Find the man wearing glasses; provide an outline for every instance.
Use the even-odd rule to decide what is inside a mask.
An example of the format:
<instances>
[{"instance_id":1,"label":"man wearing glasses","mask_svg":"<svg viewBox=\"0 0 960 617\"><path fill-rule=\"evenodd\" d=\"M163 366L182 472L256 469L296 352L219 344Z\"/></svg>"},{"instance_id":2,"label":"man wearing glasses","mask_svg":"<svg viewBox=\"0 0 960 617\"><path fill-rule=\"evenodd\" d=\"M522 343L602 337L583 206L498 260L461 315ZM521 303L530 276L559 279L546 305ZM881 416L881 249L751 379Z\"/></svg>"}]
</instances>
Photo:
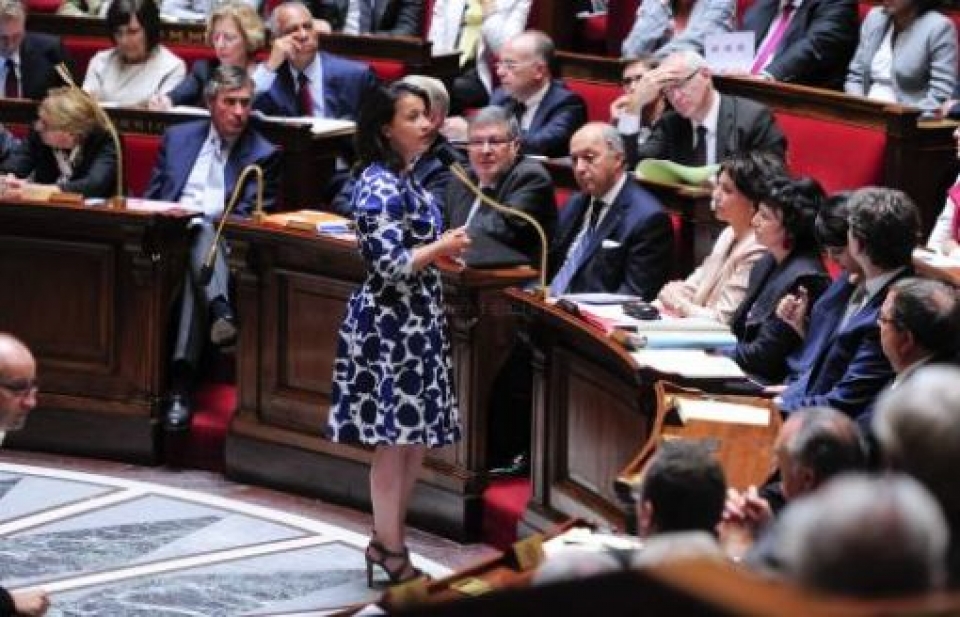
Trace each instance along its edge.
<instances>
[{"instance_id":1,"label":"man wearing glasses","mask_svg":"<svg viewBox=\"0 0 960 617\"><path fill-rule=\"evenodd\" d=\"M4 433L22 428L29 414L37 404L36 362L30 351L25 345L12 335L0 332L0 432ZM46 593L39 590L11 593L0 587L0 615L23 615L36 616L43 615L49 606L49 600Z\"/></svg>"},{"instance_id":2,"label":"man wearing glasses","mask_svg":"<svg viewBox=\"0 0 960 617\"><path fill-rule=\"evenodd\" d=\"M653 100L661 91L674 110L665 114L655 126L649 138L637 147L636 157L627 161L632 165L645 158L665 159L685 165L700 166L718 163L735 153L753 150L766 150L784 158L786 147L786 140L767 107L747 99L720 94L713 86L711 73L703 57L692 51L682 51L671 55L646 79L641 81L637 98L641 105Z\"/></svg>"},{"instance_id":3,"label":"man wearing glasses","mask_svg":"<svg viewBox=\"0 0 960 617\"><path fill-rule=\"evenodd\" d=\"M497 202L532 215L542 227L551 242L557 219L557 213L550 174L541 164L520 155L520 130L516 119L501 107L491 106L483 109L471 119L467 135L468 153L471 178ZM541 247L539 236L530 224L518 217L507 216L481 203L463 183L455 178L448 185L446 197L446 227L451 229L466 225L471 237L482 235L525 255L534 263L538 263Z\"/></svg>"}]
</instances>

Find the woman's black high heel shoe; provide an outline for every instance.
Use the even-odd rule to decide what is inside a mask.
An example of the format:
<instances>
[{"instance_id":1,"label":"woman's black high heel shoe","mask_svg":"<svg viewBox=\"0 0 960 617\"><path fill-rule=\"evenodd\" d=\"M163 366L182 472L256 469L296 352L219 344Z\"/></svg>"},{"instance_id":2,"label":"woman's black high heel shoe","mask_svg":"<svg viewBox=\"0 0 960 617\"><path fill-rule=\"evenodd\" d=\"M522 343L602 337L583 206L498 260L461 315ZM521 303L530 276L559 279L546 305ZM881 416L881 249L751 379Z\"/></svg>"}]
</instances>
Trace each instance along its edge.
<instances>
[{"instance_id":1,"label":"woman's black high heel shoe","mask_svg":"<svg viewBox=\"0 0 960 617\"><path fill-rule=\"evenodd\" d=\"M373 566L376 565L386 573L390 585L408 582L424 575L420 570L412 566L408 550L405 546L402 551L397 552L391 551L378 541L371 539L365 552L366 568L368 587L374 588L374 573ZM387 565L391 561L397 564L392 568Z\"/></svg>"}]
</instances>

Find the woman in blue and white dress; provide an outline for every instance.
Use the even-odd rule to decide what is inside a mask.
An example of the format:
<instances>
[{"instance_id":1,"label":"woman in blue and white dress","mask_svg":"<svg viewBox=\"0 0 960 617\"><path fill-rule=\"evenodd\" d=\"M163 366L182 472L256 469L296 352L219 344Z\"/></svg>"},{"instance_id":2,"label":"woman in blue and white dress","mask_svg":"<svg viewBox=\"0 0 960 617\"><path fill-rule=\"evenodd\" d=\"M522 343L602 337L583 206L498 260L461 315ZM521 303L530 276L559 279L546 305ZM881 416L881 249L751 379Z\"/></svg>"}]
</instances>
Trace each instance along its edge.
<instances>
[{"instance_id":1,"label":"woman in blue and white dress","mask_svg":"<svg viewBox=\"0 0 960 617\"><path fill-rule=\"evenodd\" d=\"M451 346L444 310L440 270L434 264L440 257L460 255L470 242L464 227L441 233L442 215L430 194L420 187L409 172L415 159L426 150L430 140L429 103L425 91L400 82L377 90L361 110L356 136L359 174L350 204L356 220L360 250L368 269L364 284L351 295L340 331L334 371L327 434L332 441L375 446L370 475L374 528L366 553L368 584L373 585L373 565L380 566L393 584L409 580L420 574L411 564L405 541L404 518L427 447L442 447L458 441L461 436L451 357Z\"/></svg>"}]
</instances>

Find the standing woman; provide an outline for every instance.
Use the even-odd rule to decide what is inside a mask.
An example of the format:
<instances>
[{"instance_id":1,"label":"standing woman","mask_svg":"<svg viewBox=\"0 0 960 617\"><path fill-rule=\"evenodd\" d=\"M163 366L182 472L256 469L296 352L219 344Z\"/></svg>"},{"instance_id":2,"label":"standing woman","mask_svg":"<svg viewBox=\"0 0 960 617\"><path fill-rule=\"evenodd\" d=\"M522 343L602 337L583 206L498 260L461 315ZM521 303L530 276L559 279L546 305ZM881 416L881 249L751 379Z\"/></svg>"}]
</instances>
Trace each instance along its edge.
<instances>
[{"instance_id":1,"label":"standing woman","mask_svg":"<svg viewBox=\"0 0 960 617\"><path fill-rule=\"evenodd\" d=\"M844 89L847 93L877 100L895 102L933 112L951 97L957 80L958 41L956 29L950 19L936 10L940 0L884 0L882 5L871 9L862 23L859 45L849 67Z\"/></svg>"},{"instance_id":2,"label":"standing woman","mask_svg":"<svg viewBox=\"0 0 960 617\"><path fill-rule=\"evenodd\" d=\"M441 233L442 215L431 196L415 182L410 170L417 157L427 149L431 138L428 97L422 89L399 81L387 87L378 87L360 112L355 141L358 175L351 198L351 209L356 220L360 250L368 269L364 284L351 295L340 331L334 371L327 434L332 441L375 446L370 475L370 486L374 523L372 536L366 552L368 584L373 586L373 565L379 566L393 583L405 582L421 574L411 563L405 540L404 519L426 448L446 446L460 440L459 412L454 389L450 342L444 310L440 272L434 263L441 257L459 255L470 243L464 227Z\"/></svg>"},{"instance_id":3,"label":"standing woman","mask_svg":"<svg viewBox=\"0 0 960 617\"><path fill-rule=\"evenodd\" d=\"M254 56L263 46L266 40L264 24L254 8L248 4L235 0L229 0L214 9L207 21L206 34L206 41L213 48L216 55L215 59L201 59L194 62L187 77L167 94L158 93L150 99L149 108L162 110L181 105L200 107L205 106L204 89L214 71L221 65L235 66L246 69L251 75L256 63Z\"/></svg>"},{"instance_id":4,"label":"standing woman","mask_svg":"<svg viewBox=\"0 0 960 617\"><path fill-rule=\"evenodd\" d=\"M0 170L14 175L5 179L5 190L12 195L18 194L28 182L41 185L55 185L62 191L79 193L88 198L113 196L116 191L117 158L113 140L101 122L96 105L82 92L74 88L63 87L51 90L38 107L38 118L27 137L0 165Z\"/></svg>"},{"instance_id":5,"label":"standing woman","mask_svg":"<svg viewBox=\"0 0 960 617\"><path fill-rule=\"evenodd\" d=\"M107 13L106 20L110 35L115 47L96 53L90 61L82 88L99 100L124 105L135 105L146 104L154 94L170 92L186 75L185 63L164 46L159 44L160 32L160 20L157 5L151 0L113 0Z\"/></svg>"}]
</instances>

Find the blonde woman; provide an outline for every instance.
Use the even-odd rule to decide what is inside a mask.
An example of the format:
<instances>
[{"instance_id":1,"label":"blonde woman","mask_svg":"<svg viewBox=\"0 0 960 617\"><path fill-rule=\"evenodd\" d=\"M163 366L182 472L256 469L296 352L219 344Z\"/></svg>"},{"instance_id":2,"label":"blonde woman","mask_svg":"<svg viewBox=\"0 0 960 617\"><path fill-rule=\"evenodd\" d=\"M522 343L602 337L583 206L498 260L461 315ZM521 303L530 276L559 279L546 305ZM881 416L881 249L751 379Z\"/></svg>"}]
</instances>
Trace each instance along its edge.
<instances>
[{"instance_id":1,"label":"blonde woman","mask_svg":"<svg viewBox=\"0 0 960 617\"><path fill-rule=\"evenodd\" d=\"M95 104L81 91L71 88L58 88L50 91L38 108L38 119L26 138L2 165L2 171L12 174L5 179L5 195L18 196L26 184L55 185L64 191L80 193L87 197L107 197L114 194L116 186L117 160L114 143L99 118Z\"/></svg>"},{"instance_id":2,"label":"blonde woman","mask_svg":"<svg viewBox=\"0 0 960 617\"><path fill-rule=\"evenodd\" d=\"M207 43L213 47L217 58L208 60L199 60L193 63L190 72L183 81L167 94L159 94L151 98L149 105L150 109L168 109L172 106L180 105L204 107L204 89L215 69L222 65L236 66L247 69L251 73L256 64L254 56L265 44L265 26L255 9L244 2L230 1L216 7L207 20L206 37Z\"/></svg>"}]
</instances>

